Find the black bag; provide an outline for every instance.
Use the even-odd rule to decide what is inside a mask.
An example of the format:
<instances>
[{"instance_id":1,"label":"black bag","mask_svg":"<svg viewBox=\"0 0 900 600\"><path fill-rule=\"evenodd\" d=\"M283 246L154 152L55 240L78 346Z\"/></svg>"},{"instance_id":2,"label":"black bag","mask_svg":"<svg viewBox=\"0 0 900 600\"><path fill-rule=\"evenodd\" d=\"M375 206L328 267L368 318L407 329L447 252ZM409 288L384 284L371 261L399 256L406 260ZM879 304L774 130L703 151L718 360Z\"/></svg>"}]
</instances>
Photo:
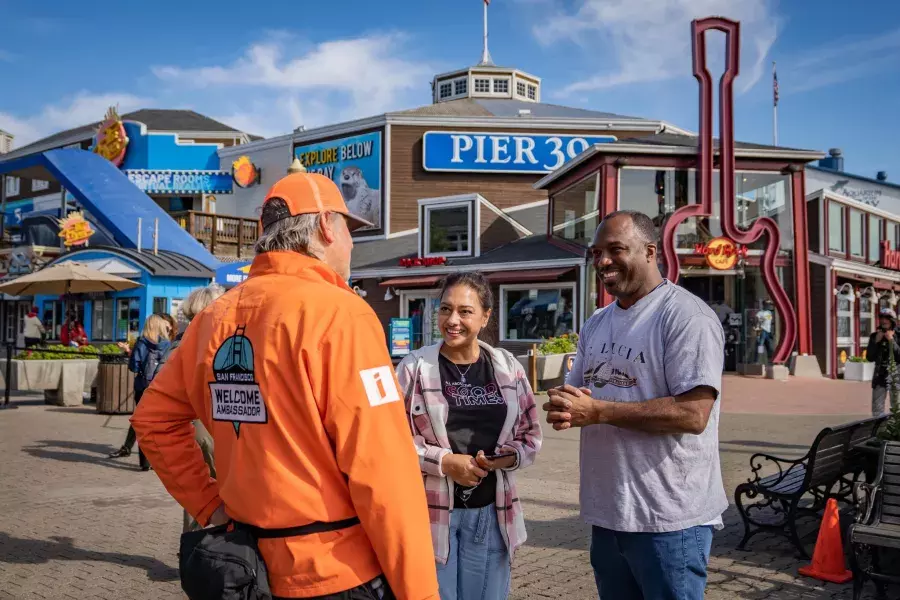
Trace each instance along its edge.
<instances>
[{"instance_id":1,"label":"black bag","mask_svg":"<svg viewBox=\"0 0 900 600\"><path fill-rule=\"evenodd\" d=\"M258 547L257 538L284 538L336 530L359 524L359 518L353 518L332 522L314 522L303 526L281 529L263 529L233 521L229 524L183 533L180 541L179 568L182 588L190 600L271 600L272 596L269 585L267 569Z\"/></svg>"}]
</instances>

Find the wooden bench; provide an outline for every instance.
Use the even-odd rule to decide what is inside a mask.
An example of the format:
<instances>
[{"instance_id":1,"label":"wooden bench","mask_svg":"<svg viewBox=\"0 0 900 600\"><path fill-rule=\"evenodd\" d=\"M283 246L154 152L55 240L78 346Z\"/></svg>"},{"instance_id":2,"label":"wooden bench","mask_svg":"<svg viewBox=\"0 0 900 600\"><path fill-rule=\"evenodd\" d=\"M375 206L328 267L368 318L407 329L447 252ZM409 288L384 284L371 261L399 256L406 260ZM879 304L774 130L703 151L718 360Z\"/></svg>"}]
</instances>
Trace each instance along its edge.
<instances>
[{"instance_id":1,"label":"wooden bench","mask_svg":"<svg viewBox=\"0 0 900 600\"><path fill-rule=\"evenodd\" d=\"M766 531L785 535L799 551L801 557L809 560L809 555L800 540L797 529L797 519L801 516L815 516L822 510L829 496L847 503L854 503L854 484L865 471L866 454L859 448L874 436L886 415L823 429L816 437L805 456L794 460L761 453L754 454L749 460L753 476L747 483L741 484L735 489L735 502L744 524L745 533L737 548L743 551L751 538L759 532ZM766 476L760 476L760 472L766 465L774 465L779 472ZM762 495L763 501L745 505L745 499L753 499ZM811 501L801 505L801 500L808 496Z\"/></svg>"},{"instance_id":2,"label":"wooden bench","mask_svg":"<svg viewBox=\"0 0 900 600\"><path fill-rule=\"evenodd\" d=\"M851 549L851 566L854 576L853 600L859 600L865 581L871 580L875 583L880 597L885 597L885 583L900 583L900 577L881 572L880 548L900 550L900 442L885 442L879 461L877 477L872 484L860 483L856 488L861 492L857 520L850 528L848 536Z\"/></svg>"}]
</instances>

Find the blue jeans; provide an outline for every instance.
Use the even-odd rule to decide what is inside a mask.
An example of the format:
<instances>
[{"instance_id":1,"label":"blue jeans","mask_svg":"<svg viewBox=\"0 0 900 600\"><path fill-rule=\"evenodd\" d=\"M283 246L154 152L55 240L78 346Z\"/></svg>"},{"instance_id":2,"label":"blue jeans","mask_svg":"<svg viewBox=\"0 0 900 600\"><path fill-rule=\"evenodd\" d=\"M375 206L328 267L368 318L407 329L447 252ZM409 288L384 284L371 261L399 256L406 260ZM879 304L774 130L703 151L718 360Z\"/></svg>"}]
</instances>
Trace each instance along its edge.
<instances>
[{"instance_id":1,"label":"blue jeans","mask_svg":"<svg viewBox=\"0 0 900 600\"><path fill-rule=\"evenodd\" d=\"M604 600L703 600L707 576L707 567L713 534L712 526L699 526L679 531L662 533L634 533L614 531L593 526L590 555L600 598Z\"/></svg>"},{"instance_id":2,"label":"blue jeans","mask_svg":"<svg viewBox=\"0 0 900 600\"><path fill-rule=\"evenodd\" d=\"M450 554L446 565L437 564L437 573L441 600L504 600L508 598L510 586L510 564L508 550L501 533L494 504L486 507L474 509L455 509L451 512L450 533Z\"/></svg>"}]
</instances>

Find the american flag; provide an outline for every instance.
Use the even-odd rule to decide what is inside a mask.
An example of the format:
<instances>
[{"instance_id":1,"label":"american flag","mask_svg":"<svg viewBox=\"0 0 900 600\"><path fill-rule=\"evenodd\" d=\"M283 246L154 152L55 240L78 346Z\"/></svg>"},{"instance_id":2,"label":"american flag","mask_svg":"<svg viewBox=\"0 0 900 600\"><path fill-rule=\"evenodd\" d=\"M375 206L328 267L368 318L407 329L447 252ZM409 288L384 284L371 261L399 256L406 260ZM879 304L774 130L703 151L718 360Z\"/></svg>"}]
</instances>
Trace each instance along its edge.
<instances>
[{"instance_id":1,"label":"american flag","mask_svg":"<svg viewBox=\"0 0 900 600\"><path fill-rule=\"evenodd\" d=\"M779 93L777 73L775 69L774 62L773 65L773 94L774 106L777 107L779 99Z\"/></svg>"}]
</instances>

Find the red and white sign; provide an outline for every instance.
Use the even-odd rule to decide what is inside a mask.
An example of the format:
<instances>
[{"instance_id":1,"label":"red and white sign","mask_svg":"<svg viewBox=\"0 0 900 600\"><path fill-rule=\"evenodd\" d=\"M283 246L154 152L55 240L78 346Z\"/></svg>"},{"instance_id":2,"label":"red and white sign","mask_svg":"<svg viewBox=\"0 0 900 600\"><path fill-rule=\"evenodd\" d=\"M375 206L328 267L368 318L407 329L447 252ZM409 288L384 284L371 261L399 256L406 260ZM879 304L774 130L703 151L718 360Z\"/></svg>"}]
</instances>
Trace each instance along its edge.
<instances>
[{"instance_id":1,"label":"red and white sign","mask_svg":"<svg viewBox=\"0 0 900 600\"><path fill-rule=\"evenodd\" d=\"M424 267L445 265L447 261L446 257L428 257L424 258L401 258L398 264L403 267Z\"/></svg>"},{"instance_id":2,"label":"red and white sign","mask_svg":"<svg viewBox=\"0 0 900 600\"><path fill-rule=\"evenodd\" d=\"M891 242L886 240L881 243L881 249L880 266L887 269L900 270L900 251L890 249Z\"/></svg>"}]
</instances>

